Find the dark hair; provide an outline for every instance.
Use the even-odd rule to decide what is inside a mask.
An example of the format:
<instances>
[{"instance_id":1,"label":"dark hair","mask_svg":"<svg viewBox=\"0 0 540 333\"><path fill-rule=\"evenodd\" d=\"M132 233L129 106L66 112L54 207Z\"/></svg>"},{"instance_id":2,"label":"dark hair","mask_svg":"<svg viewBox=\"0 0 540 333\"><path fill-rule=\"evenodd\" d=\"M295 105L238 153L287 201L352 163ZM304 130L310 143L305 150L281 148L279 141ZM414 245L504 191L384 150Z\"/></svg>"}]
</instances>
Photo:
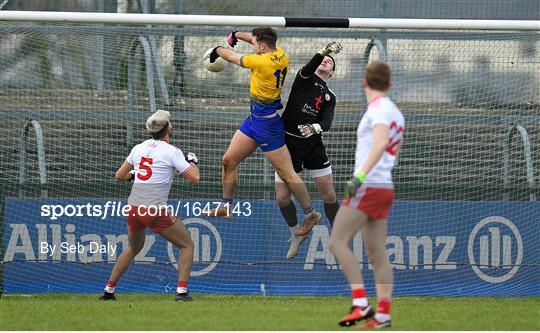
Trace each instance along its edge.
<instances>
[{"instance_id":1,"label":"dark hair","mask_svg":"<svg viewBox=\"0 0 540 333\"><path fill-rule=\"evenodd\" d=\"M378 91L387 91L390 87L391 73L391 69L389 65L382 61L378 60L372 62L367 65L365 72L365 78L367 82L368 87Z\"/></svg>"},{"instance_id":2,"label":"dark hair","mask_svg":"<svg viewBox=\"0 0 540 333\"><path fill-rule=\"evenodd\" d=\"M257 27L259 28L254 28L252 31L252 35L256 37L257 41L261 43L265 43L269 48L275 48L276 46L277 39L277 35L274 29L270 27Z\"/></svg>"},{"instance_id":3,"label":"dark hair","mask_svg":"<svg viewBox=\"0 0 540 333\"><path fill-rule=\"evenodd\" d=\"M154 133L150 133L151 137L156 140L159 140L163 138L167 135L167 131L168 131L169 126L167 123L167 125L163 127L160 131Z\"/></svg>"}]
</instances>

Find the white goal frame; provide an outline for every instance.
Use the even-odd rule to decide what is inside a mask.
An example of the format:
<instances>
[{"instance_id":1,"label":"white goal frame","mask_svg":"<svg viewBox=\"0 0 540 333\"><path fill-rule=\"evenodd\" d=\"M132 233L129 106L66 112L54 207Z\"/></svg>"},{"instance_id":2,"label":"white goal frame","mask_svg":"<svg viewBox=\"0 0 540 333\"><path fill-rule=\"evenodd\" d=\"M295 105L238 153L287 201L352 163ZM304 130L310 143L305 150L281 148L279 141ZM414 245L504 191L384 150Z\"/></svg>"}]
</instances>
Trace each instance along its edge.
<instances>
[{"instance_id":1,"label":"white goal frame","mask_svg":"<svg viewBox=\"0 0 540 333\"><path fill-rule=\"evenodd\" d=\"M349 28L398 29L417 29L472 30L505 30L540 31L540 20L466 20L444 19L403 19L381 18L292 18L272 16L237 16L215 15L189 15L155 14L107 13L83 12L22 11L0 11L0 21L37 21L83 23L112 23L151 24L176 25L202 25L225 26L233 25L242 26L251 26L260 25L278 27L324 27Z\"/></svg>"}]
</instances>

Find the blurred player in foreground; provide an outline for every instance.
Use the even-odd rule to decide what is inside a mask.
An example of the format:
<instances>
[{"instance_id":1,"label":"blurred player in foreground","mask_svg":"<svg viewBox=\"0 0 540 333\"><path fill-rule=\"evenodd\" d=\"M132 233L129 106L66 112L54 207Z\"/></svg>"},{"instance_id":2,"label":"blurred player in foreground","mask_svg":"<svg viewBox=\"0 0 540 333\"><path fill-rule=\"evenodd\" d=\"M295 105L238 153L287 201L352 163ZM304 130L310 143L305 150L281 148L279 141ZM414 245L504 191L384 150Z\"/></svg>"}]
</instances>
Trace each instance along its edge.
<instances>
[{"instance_id":1,"label":"blurred player in foreground","mask_svg":"<svg viewBox=\"0 0 540 333\"><path fill-rule=\"evenodd\" d=\"M392 179L392 170L402 143L405 125L403 115L397 107L386 95L391 85L391 71L389 65L381 61L374 61L366 67L363 85L368 105L368 109L361 119L357 132L357 142L353 179L347 182L345 199L336 216L329 244L330 249L341 264L345 275L352 291L353 303L350 313L339 321L340 326L351 326L362 320L368 320L357 328L382 328L391 326L390 311L393 283L393 273L387 257L386 244L388 215L394 199L394 187ZM363 279L357 260L349 246L352 238L361 230L368 257L373 266L377 293L377 308L375 312L367 300Z\"/></svg>"},{"instance_id":2,"label":"blurred player in foreground","mask_svg":"<svg viewBox=\"0 0 540 333\"><path fill-rule=\"evenodd\" d=\"M228 37L228 42L231 47L235 46L239 40L252 44L254 54L242 55L237 53L232 50L216 46L210 55L210 62L214 62L219 57L237 65L251 70L250 87L250 114L235 133L226 152L223 157L222 170L223 202L218 208L207 213L206 216L217 216L229 218L231 216L230 207L238 181L238 169L239 163L248 157L259 147L280 177L288 186L300 203L304 211L304 230L306 234L321 220L322 215L314 210L306 185L294 170L289 152L285 144L283 122L277 111L282 107L280 96L283 84L287 73L288 59L283 50L276 46L277 35L273 29L268 27L254 28L251 33L233 31Z\"/></svg>"},{"instance_id":3,"label":"blurred player in foreground","mask_svg":"<svg viewBox=\"0 0 540 333\"><path fill-rule=\"evenodd\" d=\"M178 172L191 183L197 183L199 179L198 157L193 153L188 153L187 160L181 150L169 143L172 132L172 126L170 122L170 112L159 110L148 118L146 126L151 138L135 146L120 168L116 171L116 179L120 181L130 181L134 182L128 201L130 208L127 218L128 230L128 246L119 257L112 272L100 299L105 300L115 300L115 288L120 278L129 267L136 255L141 251L145 242L146 228L150 227L154 232L159 234L180 250L180 257L178 263L178 287L175 297L176 301L193 301L188 291L188 280L192 269L194 246L187 229L173 213L166 207L170 190L175 173Z\"/></svg>"},{"instance_id":4,"label":"blurred player in foreground","mask_svg":"<svg viewBox=\"0 0 540 333\"><path fill-rule=\"evenodd\" d=\"M341 52L342 46L338 43L333 41L313 56L309 63L298 72L293 83L287 104L282 116L285 128L285 142L290 153L295 172L300 173L304 168L310 171L317 189L323 200L325 213L331 225L339 208L333 184L331 165L326 152L321 133L329 130L332 124L336 102L335 94L327 87L327 81L333 76L335 69L335 61L330 54ZM276 199L282 215L291 230L291 244L286 259L292 259L297 255L300 245L306 238L309 230L303 230L304 225L298 225L295 205L291 198L291 191L276 172L275 177Z\"/></svg>"}]
</instances>

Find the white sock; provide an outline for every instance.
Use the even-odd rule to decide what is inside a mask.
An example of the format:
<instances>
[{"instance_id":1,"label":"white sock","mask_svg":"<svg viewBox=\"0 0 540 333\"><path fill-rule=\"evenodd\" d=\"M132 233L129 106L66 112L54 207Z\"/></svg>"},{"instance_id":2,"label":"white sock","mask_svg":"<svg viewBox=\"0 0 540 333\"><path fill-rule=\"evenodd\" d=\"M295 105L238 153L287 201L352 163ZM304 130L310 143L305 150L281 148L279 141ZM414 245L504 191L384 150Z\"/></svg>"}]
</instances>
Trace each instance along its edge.
<instances>
[{"instance_id":1,"label":"white sock","mask_svg":"<svg viewBox=\"0 0 540 333\"><path fill-rule=\"evenodd\" d=\"M305 208L304 209L304 216L307 217L311 216L315 211L315 210L312 204L309 207Z\"/></svg>"},{"instance_id":2,"label":"white sock","mask_svg":"<svg viewBox=\"0 0 540 333\"><path fill-rule=\"evenodd\" d=\"M297 225L296 225L293 227L289 227L290 231L291 231L291 235L294 235L294 231L298 229L300 226L298 223Z\"/></svg>"},{"instance_id":3,"label":"white sock","mask_svg":"<svg viewBox=\"0 0 540 333\"><path fill-rule=\"evenodd\" d=\"M375 315L375 319L379 322L384 322L390 320L390 315L388 314L376 313Z\"/></svg>"},{"instance_id":4,"label":"white sock","mask_svg":"<svg viewBox=\"0 0 540 333\"><path fill-rule=\"evenodd\" d=\"M368 302L367 298L356 298L354 299L353 300L353 306L366 307L368 304Z\"/></svg>"},{"instance_id":5,"label":"white sock","mask_svg":"<svg viewBox=\"0 0 540 333\"><path fill-rule=\"evenodd\" d=\"M107 293L113 293L115 292L115 288L113 287L109 287L107 284L104 289Z\"/></svg>"},{"instance_id":6,"label":"white sock","mask_svg":"<svg viewBox=\"0 0 540 333\"><path fill-rule=\"evenodd\" d=\"M187 288L183 287L177 287L177 293L184 294L182 293L187 293Z\"/></svg>"}]
</instances>

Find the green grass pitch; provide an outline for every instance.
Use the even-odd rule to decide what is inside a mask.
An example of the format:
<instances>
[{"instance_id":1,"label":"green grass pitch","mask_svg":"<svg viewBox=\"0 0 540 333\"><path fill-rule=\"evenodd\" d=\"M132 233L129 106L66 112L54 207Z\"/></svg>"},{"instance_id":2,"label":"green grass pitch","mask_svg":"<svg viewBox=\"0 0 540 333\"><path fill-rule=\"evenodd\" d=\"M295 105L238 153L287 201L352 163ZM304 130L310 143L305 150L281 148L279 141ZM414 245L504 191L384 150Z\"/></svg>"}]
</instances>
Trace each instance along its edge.
<instances>
[{"instance_id":1,"label":"green grass pitch","mask_svg":"<svg viewBox=\"0 0 540 333\"><path fill-rule=\"evenodd\" d=\"M179 303L173 301L174 294L118 294L118 302L100 302L97 295L85 295L66 294L62 295L41 295L27 296L5 295L0 298L0 330L352 330L337 326L337 321L350 307L350 297L278 297L215 295L193 294L197 302ZM496 298L402 297L394 298L392 315L393 329L400 330L540 330L540 298Z\"/></svg>"}]
</instances>

